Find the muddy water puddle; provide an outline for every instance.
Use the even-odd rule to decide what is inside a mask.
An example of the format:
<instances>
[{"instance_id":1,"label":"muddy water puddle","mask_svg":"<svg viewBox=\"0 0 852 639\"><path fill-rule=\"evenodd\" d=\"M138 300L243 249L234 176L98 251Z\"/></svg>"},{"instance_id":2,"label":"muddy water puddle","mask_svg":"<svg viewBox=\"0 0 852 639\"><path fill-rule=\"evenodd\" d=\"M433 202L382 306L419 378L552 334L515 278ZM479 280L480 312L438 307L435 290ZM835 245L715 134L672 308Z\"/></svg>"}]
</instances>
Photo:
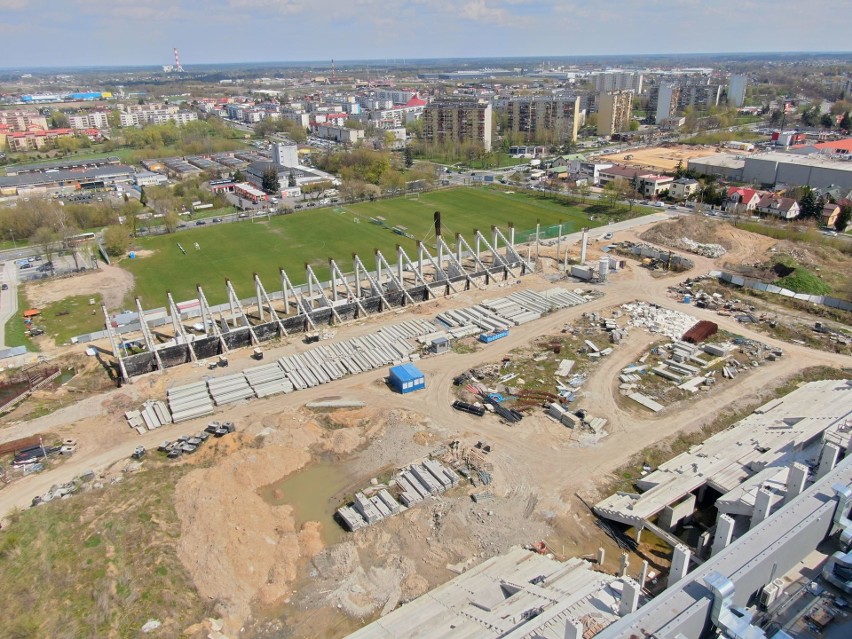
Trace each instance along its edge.
<instances>
[{"instance_id":1,"label":"muddy water puddle","mask_svg":"<svg viewBox=\"0 0 852 639\"><path fill-rule=\"evenodd\" d=\"M297 528L307 522L316 520L322 524L322 542L327 546L340 542L346 537L346 533L334 519L334 513L341 504L341 500L352 486L356 485L352 476L345 472L343 465L339 462L320 461L312 464L275 482L259 488L257 492L266 502L275 505L292 505Z\"/></svg>"}]
</instances>

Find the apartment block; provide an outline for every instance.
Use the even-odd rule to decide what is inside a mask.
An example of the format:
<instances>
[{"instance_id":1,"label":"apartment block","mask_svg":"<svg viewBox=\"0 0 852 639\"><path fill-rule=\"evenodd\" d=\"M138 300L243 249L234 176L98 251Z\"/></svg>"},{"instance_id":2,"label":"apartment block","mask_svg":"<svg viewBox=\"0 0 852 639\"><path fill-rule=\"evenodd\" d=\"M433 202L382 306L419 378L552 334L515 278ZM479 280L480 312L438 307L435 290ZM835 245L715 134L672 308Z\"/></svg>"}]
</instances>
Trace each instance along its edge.
<instances>
[{"instance_id":1,"label":"apartment block","mask_svg":"<svg viewBox=\"0 0 852 639\"><path fill-rule=\"evenodd\" d=\"M475 100L438 100L424 107L423 116L424 124L423 131L424 139L430 144L459 143L467 142L482 145L486 151L490 151L492 144L492 108L490 104L479 103Z\"/></svg>"},{"instance_id":2,"label":"apartment block","mask_svg":"<svg viewBox=\"0 0 852 639\"><path fill-rule=\"evenodd\" d=\"M579 96L517 96L509 99L505 106L508 119L508 129L514 133L524 135L528 141L563 141L567 140L576 141L581 115Z\"/></svg>"},{"instance_id":3,"label":"apartment block","mask_svg":"<svg viewBox=\"0 0 852 639\"><path fill-rule=\"evenodd\" d=\"M634 94L632 90L614 91L601 93L598 98L598 120L597 131L600 136L609 136L629 129L631 120Z\"/></svg>"},{"instance_id":4,"label":"apartment block","mask_svg":"<svg viewBox=\"0 0 852 639\"><path fill-rule=\"evenodd\" d=\"M68 116L69 124L72 129L105 129L109 128L108 113L101 111L70 115Z\"/></svg>"},{"instance_id":5,"label":"apartment block","mask_svg":"<svg viewBox=\"0 0 852 639\"><path fill-rule=\"evenodd\" d=\"M742 75L732 75L729 80L727 95L728 102L731 106L738 107L744 106L747 83L747 77Z\"/></svg>"},{"instance_id":6,"label":"apartment block","mask_svg":"<svg viewBox=\"0 0 852 639\"><path fill-rule=\"evenodd\" d=\"M120 123L122 127L131 126L138 126L148 124L161 124L173 121L179 125L183 125L189 122L198 120L197 113L190 111L150 110L146 111L124 112L120 113Z\"/></svg>"},{"instance_id":7,"label":"apartment block","mask_svg":"<svg viewBox=\"0 0 852 639\"><path fill-rule=\"evenodd\" d=\"M18 110L0 110L0 124L7 126L9 131L14 132L24 132L35 129L46 130L48 126L46 118L35 110L20 109Z\"/></svg>"},{"instance_id":8,"label":"apartment block","mask_svg":"<svg viewBox=\"0 0 852 639\"><path fill-rule=\"evenodd\" d=\"M614 70L595 73L590 76L590 80L594 83L595 92L604 92L624 90L632 90L637 94L641 93L643 88L643 74L639 72L619 71Z\"/></svg>"}]
</instances>

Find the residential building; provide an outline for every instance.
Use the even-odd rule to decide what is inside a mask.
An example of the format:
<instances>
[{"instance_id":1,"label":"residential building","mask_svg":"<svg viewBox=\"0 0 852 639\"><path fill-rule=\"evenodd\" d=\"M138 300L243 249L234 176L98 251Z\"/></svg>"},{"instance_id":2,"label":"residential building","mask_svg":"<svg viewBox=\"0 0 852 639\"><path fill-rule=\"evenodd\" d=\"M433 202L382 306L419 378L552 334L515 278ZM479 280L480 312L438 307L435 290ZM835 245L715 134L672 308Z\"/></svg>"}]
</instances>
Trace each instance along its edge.
<instances>
[{"instance_id":1,"label":"residential building","mask_svg":"<svg viewBox=\"0 0 852 639\"><path fill-rule=\"evenodd\" d=\"M681 90L679 86L668 84L657 87L655 92L656 98L655 123L661 125L677 113Z\"/></svg>"},{"instance_id":2,"label":"residential building","mask_svg":"<svg viewBox=\"0 0 852 639\"><path fill-rule=\"evenodd\" d=\"M761 199L767 193L755 189L739 187L728 187L725 205L726 210L734 210L738 212L749 211L754 211Z\"/></svg>"},{"instance_id":3,"label":"residential building","mask_svg":"<svg viewBox=\"0 0 852 639\"><path fill-rule=\"evenodd\" d=\"M172 121L179 125L183 125L189 122L198 120L197 113L190 111L181 111L169 109L155 109L157 110L136 111L124 112L120 113L120 123L122 127L133 126L141 126L147 124L162 124Z\"/></svg>"},{"instance_id":4,"label":"residential building","mask_svg":"<svg viewBox=\"0 0 852 639\"><path fill-rule=\"evenodd\" d=\"M433 102L423 108L424 125L423 134L425 141L430 144L455 144L470 143L482 145L486 151L490 151L492 144L492 108L490 104L484 104L474 100L456 100L446 99Z\"/></svg>"},{"instance_id":5,"label":"residential building","mask_svg":"<svg viewBox=\"0 0 852 639\"><path fill-rule=\"evenodd\" d=\"M94 111L86 113L68 115L69 124L72 129L107 129L110 127L108 117L108 113L104 111Z\"/></svg>"},{"instance_id":6,"label":"residential building","mask_svg":"<svg viewBox=\"0 0 852 639\"><path fill-rule=\"evenodd\" d=\"M586 179L591 185L600 185L601 172L613 167L612 163L589 161L584 161L578 160L568 162L569 172L575 179Z\"/></svg>"},{"instance_id":7,"label":"residential building","mask_svg":"<svg viewBox=\"0 0 852 639\"><path fill-rule=\"evenodd\" d=\"M820 224L825 227L834 228L840 213L841 209L840 205L833 203L826 203L820 214Z\"/></svg>"},{"instance_id":8,"label":"residential building","mask_svg":"<svg viewBox=\"0 0 852 639\"><path fill-rule=\"evenodd\" d=\"M756 205L755 210L761 213L773 215L782 219L792 219L798 216L799 212L799 206L797 201L792 198L779 197L772 194L767 194Z\"/></svg>"},{"instance_id":9,"label":"residential building","mask_svg":"<svg viewBox=\"0 0 852 639\"><path fill-rule=\"evenodd\" d=\"M48 129L47 119L36 110L22 109L17 110L0 110L0 125L6 125L10 132L25 132L36 129L43 130Z\"/></svg>"},{"instance_id":10,"label":"residential building","mask_svg":"<svg viewBox=\"0 0 852 639\"><path fill-rule=\"evenodd\" d=\"M669 191L670 196L676 200L681 201L688 199L699 190L700 184L697 180L690 178L680 178L673 181L670 186Z\"/></svg>"},{"instance_id":11,"label":"residential building","mask_svg":"<svg viewBox=\"0 0 852 639\"><path fill-rule=\"evenodd\" d=\"M625 90L600 93L598 100L598 118L597 131L598 135L608 137L612 135L629 129L632 115L633 98L634 94L632 90Z\"/></svg>"},{"instance_id":12,"label":"residential building","mask_svg":"<svg viewBox=\"0 0 852 639\"><path fill-rule=\"evenodd\" d=\"M416 91L393 89L382 89L376 91L375 99L381 101L390 102L395 105L405 105L409 100L417 95Z\"/></svg>"},{"instance_id":13,"label":"residential building","mask_svg":"<svg viewBox=\"0 0 852 639\"><path fill-rule=\"evenodd\" d=\"M635 179L639 180L646 175L651 175L636 168L613 165L599 171L599 178L598 182L601 188L612 182L616 182L621 180L626 181L631 181Z\"/></svg>"},{"instance_id":14,"label":"residential building","mask_svg":"<svg viewBox=\"0 0 852 639\"><path fill-rule=\"evenodd\" d=\"M635 72L615 70L593 73L589 78L594 84L595 91L599 93L606 92L624 90L632 90L636 94L642 93L643 87L643 74L640 72Z\"/></svg>"},{"instance_id":15,"label":"residential building","mask_svg":"<svg viewBox=\"0 0 852 639\"><path fill-rule=\"evenodd\" d=\"M298 147L294 144L277 143L272 145L271 151L272 155L272 161L276 164L286 167L295 167L299 166L298 151Z\"/></svg>"},{"instance_id":16,"label":"residential building","mask_svg":"<svg viewBox=\"0 0 852 639\"><path fill-rule=\"evenodd\" d=\"M332 140L339 143L353 144L364 138L364 130L326 124L318 124L313 127L313 131L316 136L323 139Z\"/></svg>"},{"instance_id":17,"label":"residential building","mask_svg":"<svg viewBox=\"0 0 852 639\"><path fill-rule=\"evenodd\" d=\"M727 96L728 104L735 107L739 107L743 106L745 99L747 83L747 77L743 75L732 75L729 80Z\"/></svg>"},{"instance_id":18,"label":"residential building","mask_svg":"<svg viewBox=\"0 0 852 639\"><path fill-rule=\"evenodd\" d=\"M524 135L528 141L560 142L565 140L576 141L580 119L580 98L576 96L517 96L509 99L506 108L508 119L508 130L513 133Z\"/></svg>"},{"instance_id":19,"label":"residential building","mask_svg":"<svg viewBox=\"0 0 852 639\"><path fill-rule=\"evenodd\" d=\"M11 151L31 151L53 146L59 138L77 135L84 135L92 141L99 141L101 138L101 132L96 129L88 129L79 131L69 128L64 129L42 130L33 130L25 132L21 132L11 133L7 135L7 142L8 146Z\"/></svg>"},{"instance_id":20,"label":"residential building","mask_svg":"<svg viewBox=\"0 0 852 639\"><path fill-rule=\"evenodd\" d=\"M639 180L639 193L643 196L650 199L659 197L669 191L674 181L674 177L662 175L642 175Z\"/></svg>"}]
</instances>

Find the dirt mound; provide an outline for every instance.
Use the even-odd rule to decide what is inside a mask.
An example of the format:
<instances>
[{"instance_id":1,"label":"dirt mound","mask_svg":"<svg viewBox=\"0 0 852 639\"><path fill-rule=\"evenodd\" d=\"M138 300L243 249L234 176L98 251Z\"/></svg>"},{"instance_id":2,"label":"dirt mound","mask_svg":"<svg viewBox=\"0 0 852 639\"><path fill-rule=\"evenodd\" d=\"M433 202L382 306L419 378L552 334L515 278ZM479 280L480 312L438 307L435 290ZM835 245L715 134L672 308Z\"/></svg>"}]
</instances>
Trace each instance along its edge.
<instances>
[{"instance_id":1,"label":"dirt mound","mask_svg":"<svg viewBox=\"0 0 852 639\"><path fill-rule=\"evenodd\" d=\"M686 237L696 242L718 244L729 250L734 246L732 238L723 236L719 232L720 226L724 226L701 216L684 216L672 221L662 223L654 226L640 235L640 238L646 241L667 246L672 246L682 238Z\"/></svg>"},{"instance_id":2,"label":"dirt mound","mask_svg":"<svg viewBox=\"0 0 852 639\"><path fill-rule=\"evenodd\" d=\"M119 309L128 293L134 288L134 278L129 272L115 266L102 265L98 270L71 277L51 280L34 284L27 285L26 289L27 297L33 306L40 308L52 303L72 296L101 294L105 304L109 310Z\"/></svg>"}]
</instances>

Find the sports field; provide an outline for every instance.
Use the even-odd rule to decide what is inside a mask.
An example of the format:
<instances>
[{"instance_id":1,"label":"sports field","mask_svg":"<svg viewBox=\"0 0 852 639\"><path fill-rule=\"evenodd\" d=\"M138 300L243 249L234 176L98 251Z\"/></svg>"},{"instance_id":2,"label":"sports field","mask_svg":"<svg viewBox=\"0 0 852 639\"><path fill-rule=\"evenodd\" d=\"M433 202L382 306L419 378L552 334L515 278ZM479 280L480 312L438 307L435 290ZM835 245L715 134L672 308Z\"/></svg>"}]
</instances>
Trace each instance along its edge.
<instances>
[{"instance_id":1,"label":"sports field","mask_svg":"<svg viewBox=\"0 0 852 639\"><path fill-rule=\"evenodd\" d=\"M223 281L229 277L241 298L254 296L252 274L257 271L268 291L280 290L279 267L284 267L294 284L304 283L304 263L311 263L319 279L327 278L328 257L333 257L344 272L351 270L353 252L358 254L368 267L373 267L373 249L379 248L391 263L395 258L395 246L400 243L414 259L417 240L422 240L427 247L434 247L433 214L438 209L442 214L442 234L452 246L457 231L472 241L473 229L478 228L489 238L492 224L505 230L510 220L518 231L534 228L538 219L543 227L562 223L565 233L601 223L591 222L581 208L541 197L490 189L459 188L423 194L417 199L397 198L377 202L301 211L290 215L195 228L172 234L138 240L138 247L146 256L121 262L135 277L135 291L147 309L166 305L165 290L171 290L176 301L195 298L195 283L201 284L210 304L227 301ZM411 238L394 233L391 226L405 226ZM385 218L383 227L371 222L377 215ZM179 242L185 250L185 256L178 247Z\"/></svg>"}]
</instances>

